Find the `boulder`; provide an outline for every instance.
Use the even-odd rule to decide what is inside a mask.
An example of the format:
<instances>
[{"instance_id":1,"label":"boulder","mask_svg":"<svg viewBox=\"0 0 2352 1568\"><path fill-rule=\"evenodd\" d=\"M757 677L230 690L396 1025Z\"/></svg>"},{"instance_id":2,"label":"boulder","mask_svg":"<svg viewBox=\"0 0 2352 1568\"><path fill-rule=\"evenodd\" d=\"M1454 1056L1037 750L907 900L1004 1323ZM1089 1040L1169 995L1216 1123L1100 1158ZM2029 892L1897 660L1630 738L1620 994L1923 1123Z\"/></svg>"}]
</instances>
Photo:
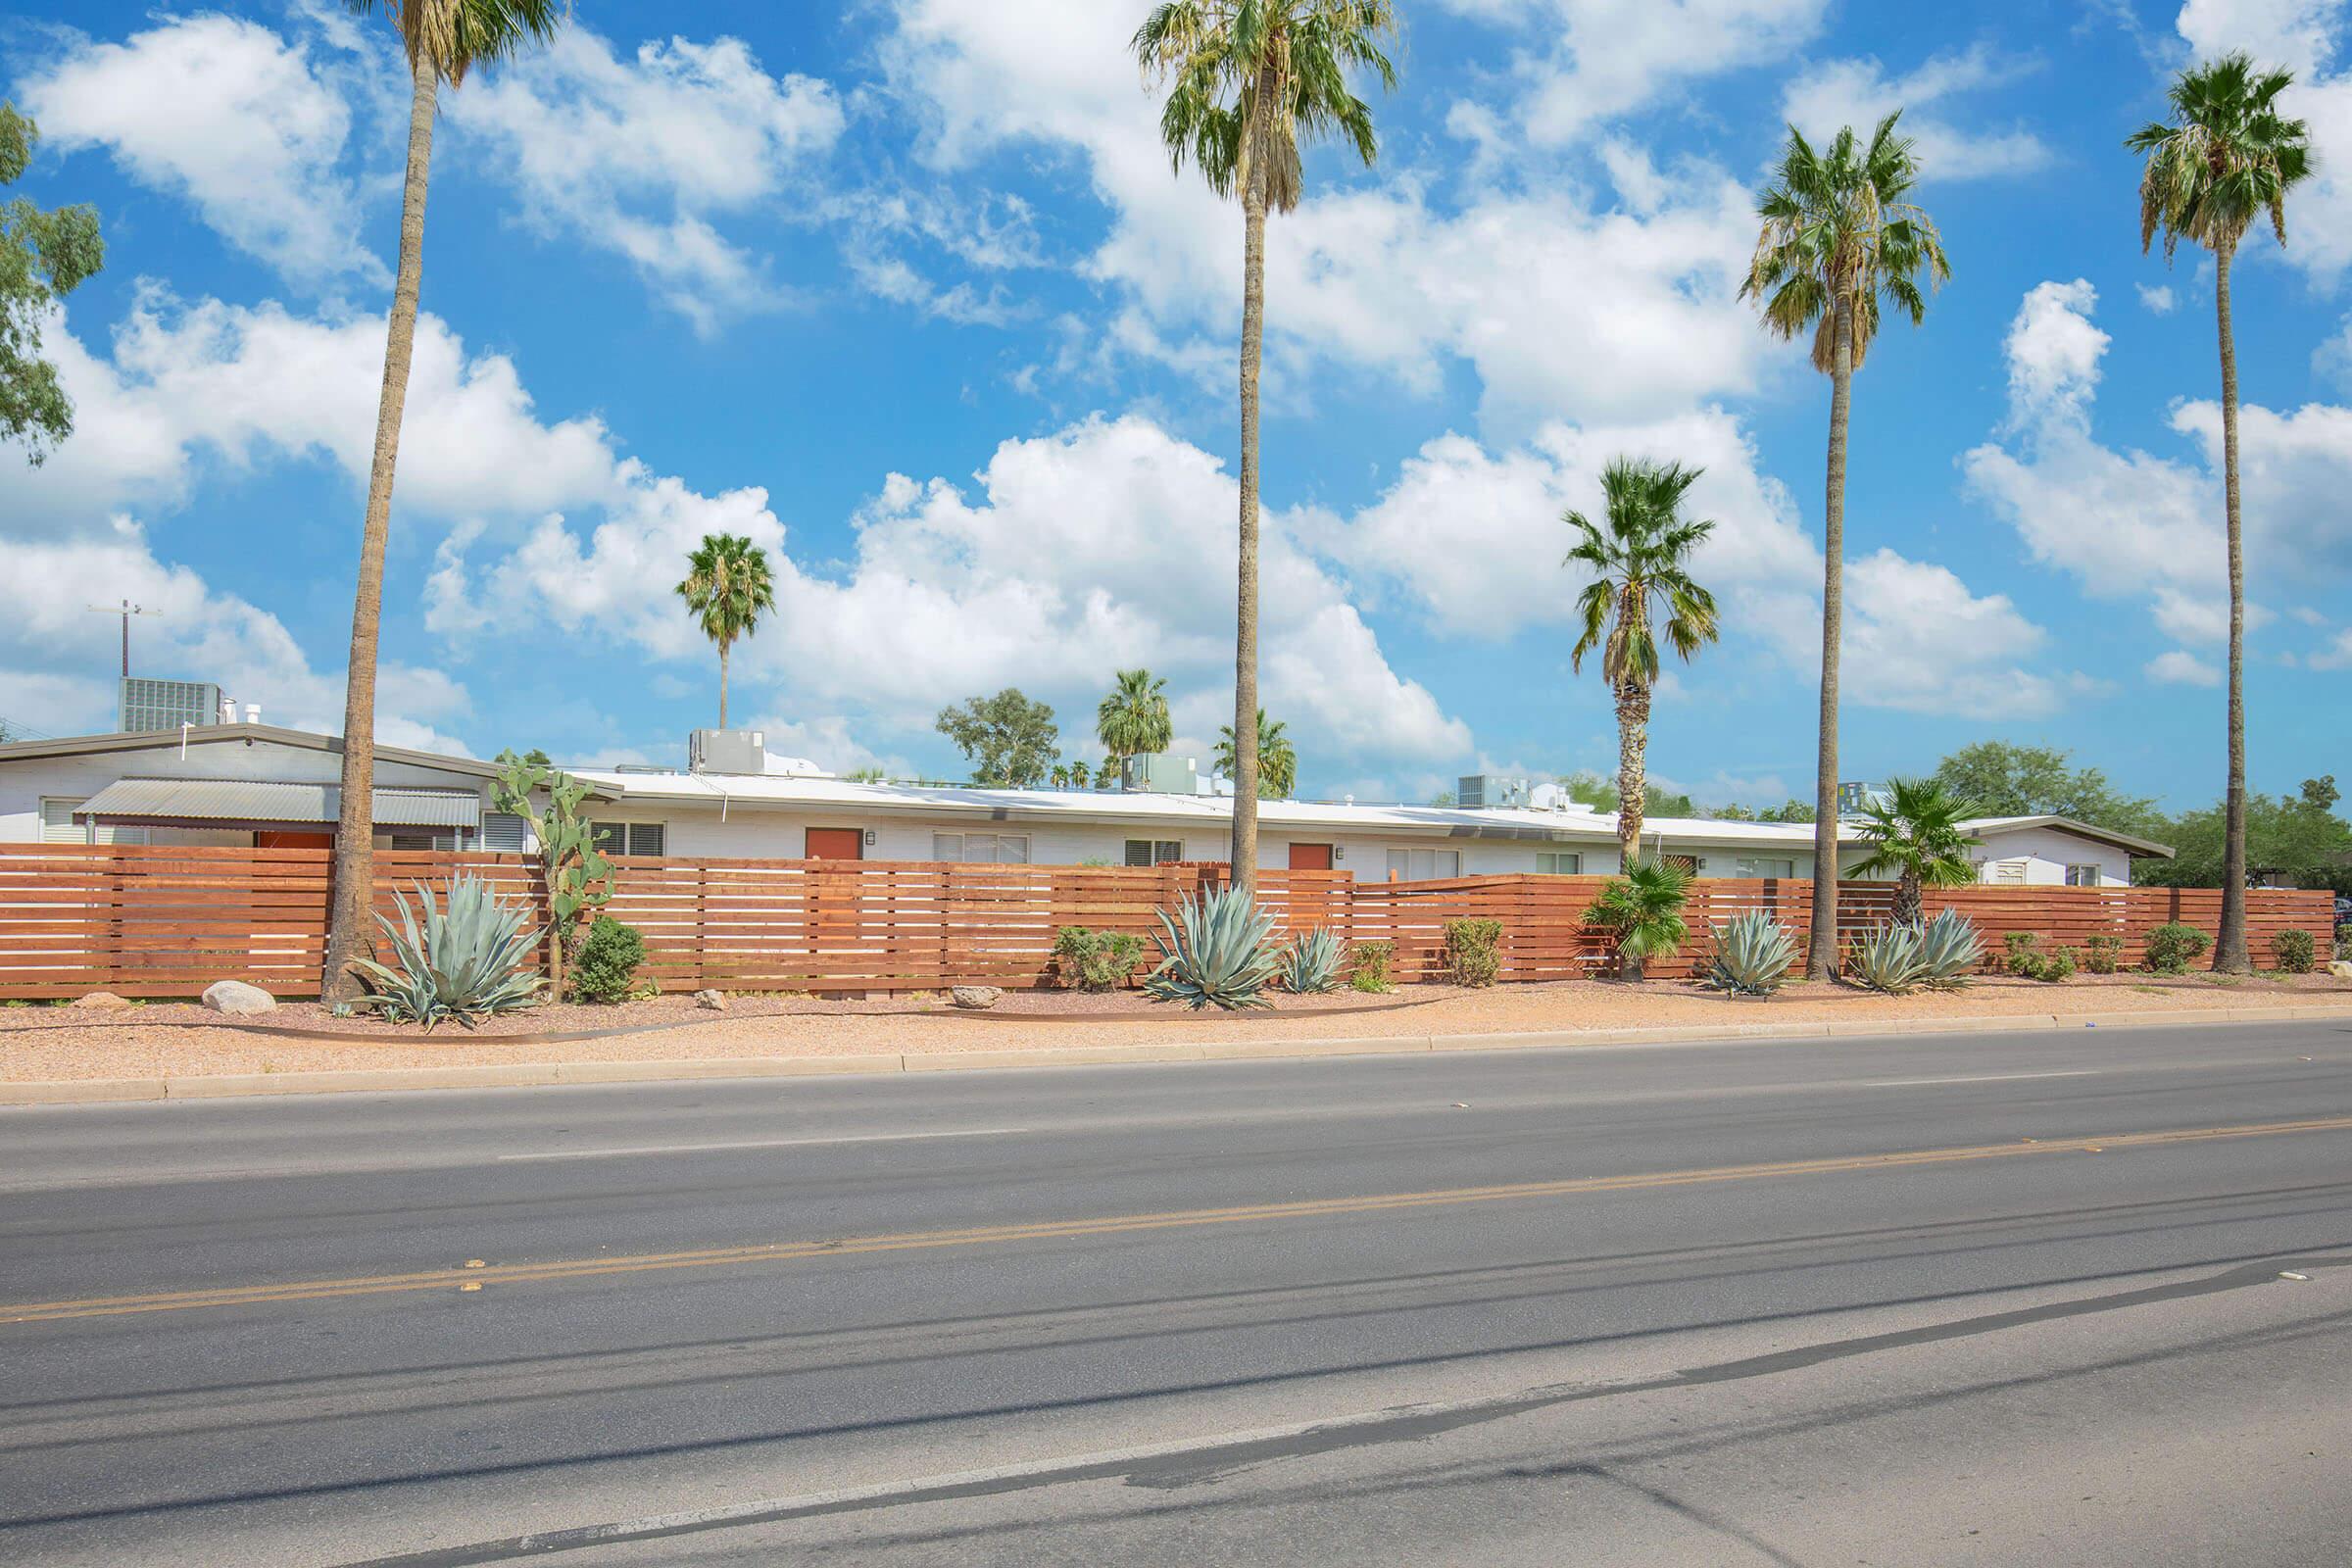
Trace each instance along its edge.
<instances>
[{"instance_id":1,"label":"boulder","mask_svg":"<svg viewBox=\"0 0 2352 1568\"><path fill-rule=\"evenodd\" d=\"M699 1008L713 1010L725 1010L727 1006L727 1000L724 993L715 989L702 989L693 994L693 1001Z\"/></svg>"},{"instance_id":2,"label":"boulder","mask_svg":"<svg viewBox=\"0 0 2352 1568\"><path fill-rule=\"evenodd\" d=\"M1001 988L981 985L955 986L951 993L954 1005L960 1008L975 1010L982 1010L993 1007L1002 998L1004 993Z\"/></svg>"},{"instance_id":3,"label":"boulder","mask_svg":"<svg viewBox=\"0 0 2352 1568\"><path fill-rule=\"evenodd\" d=\"M2331 976L2352 979L2352 961L2339 959L2330 962L2328 967L2328 971Z\"/></svg>"},{"instance_id":4,"label":"boulder","mask_svg":"<svg viewBox=\"0 0 2352 1568\"><path fill-rule=\"evenodd\" d=\"M270 994L259 987L241 981L225 980L212 984L203 993L201 999L203 1006L227 1015L238 1016L261 1014L273 1010L276 1004Z\"/></svg>"},{"instance_id":5,"label":"boulder","mask_svg":"<svg viewBox=\"0 0 2352 1568\"><path fill-rule=\"evenodd\" d=\"M132 1004L125 999L112 992L96 991L74 1000L67 1005L79 1008L108 1009L128 1007Z\"/></svg>"}]
</instances>

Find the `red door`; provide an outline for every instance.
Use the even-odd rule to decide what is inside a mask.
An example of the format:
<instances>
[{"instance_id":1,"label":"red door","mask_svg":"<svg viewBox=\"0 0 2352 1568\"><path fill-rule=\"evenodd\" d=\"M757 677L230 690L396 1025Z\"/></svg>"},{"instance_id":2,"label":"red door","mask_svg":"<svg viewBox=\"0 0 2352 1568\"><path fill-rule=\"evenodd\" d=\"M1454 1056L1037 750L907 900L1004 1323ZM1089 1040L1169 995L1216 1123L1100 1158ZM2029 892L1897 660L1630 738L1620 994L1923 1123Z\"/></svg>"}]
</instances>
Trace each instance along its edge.
<instances>
[{"instance_id":1,"label":"red door","mask_svg":"<svg viewBox=\"0 0 2352 1568\"><path fill-rule=\"evenodd\" d=\"M1305 843L1292 842L1289 847L1289 869L1330 871L1333 866L1333 846L1328 843Z\"/></svg>"},{"instance_id":2,"label":"red door","mask_svg":"<svg viewBox=\"0 0 2352 1568\"><path fill-rule=\"evenodd\" d=\"M862 831L858 829L810 827L806 832L806 858L812 859L839 859L858 860L862 858Z\"/></svg>"},{"instance_id":3,"label":"red door","mask_svg":"<svg viewBox=\"0 0 2352 1568\"><path fill-rule=\"evenodd\" d=\"M256 849L331 848L333 841L333 833L288 830L256 830L253 836Z\"/></svg>"}]
</instances>

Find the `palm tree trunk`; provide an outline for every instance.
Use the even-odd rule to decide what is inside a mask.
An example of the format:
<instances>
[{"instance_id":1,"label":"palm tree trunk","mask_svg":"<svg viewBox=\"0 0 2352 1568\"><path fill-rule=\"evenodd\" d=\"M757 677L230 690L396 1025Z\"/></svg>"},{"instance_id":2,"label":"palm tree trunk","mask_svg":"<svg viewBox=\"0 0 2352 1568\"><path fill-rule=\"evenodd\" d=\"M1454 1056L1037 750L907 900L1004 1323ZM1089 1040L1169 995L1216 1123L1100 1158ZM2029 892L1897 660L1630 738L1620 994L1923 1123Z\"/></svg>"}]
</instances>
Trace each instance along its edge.
<instances>
[{"instance_id":1,"label":"palm tree trunk","mask_svg":"<svg viewBox=\"0 0 2352 1568\"><path fill-rule=\"evenodd\" d=\"M1632 866L1639 858L1646 794L1645 771L1646 727L1651 695L1647 688L1629 680L1620 685L1617 694L1620 751L1618 832L1621 871ZM1637 981L1644 977L1642 957L1620 952L1620 978Z\"/></svg>"},{"instance_id":2,"label":"palm tree trunk","mask_svg":"<svg viewBox=\"0 0 2352 1568\"><path fill-rule=\"evenodd\" d=\"M1262 160L1253 160L1244 194L1245 229L1244 308L1240 364L1239 555L1235 714L1235 779L1230 856L1233 886L1253 897L1256 872L1259 771L1257 716L1259 470L1259 385L1262 343L1264 249L1267 172ZM1278 100L1271 69L1261 77L1258 103L1263 114Z\"/></svg>"},{"instance_id":3,"label":"palm tree trunk","mask_svg":"<svg viewBox=\"0 0 2352 1568\"><path fill-rule=\"evenodd\" d=\"M366 507L348 666L338 823L333 853L332 894L320 995L329 1001L349 1001L360 989L350 961L369 946L368 924L373 907L372 801L374 705L383 573L396 462L412 357L421 271L421 251L438 75L429 58L420 52L413 63L413 101L396 284L389 319L377 431Z\"/></svg>"},{"instance_id":4,"label":"palm tree trunk","mask_svg":"<svg viewBox=\"0 0 2352 1568\"><path fill-rule=\"evenodd\" d=\"M1921 922L1924 911L1923 884L1917 872L1907 869L1898 876L1893 911L1893 921L1897 924L1916 924Z\"/></svg>"},{"instance_id":5,"label":"palm tree trunk","mask_svg":"<svg viewBox=\"0 0 2352 1568\"><path fill-rule=\"evenodd\" d=\"M723 731L727 727L729 649L723 640L718 647L720 673L718 715L718 727Z\"/></svg>"},{"instance_id":6,"label":"palm tree trunk","mask_svg":"<svg viewBox=\"0 0 2352 1568\"><path fill-rule=\"evenodd\" d=\"M2245 892L2247 879L2245 721L2243 686L2244 581L2238 453L2238 398L2230 286L2232 248L2226 243L2216 248L2216 299L2221 368L2227 549L2230 601L2227 713L2228 760L2225 842L2220 918L2212 967L2216 972L2244 973L2252 968L2245 923Z\"/></svg>"},{"instance_id":7,"label":"palm tree trunk","mask_svg":"<svg viewBox=\"0 0 2352 1568\"><path fill-rule=\"evenodd\" d=\"M1825 502L1825 579L1817 763L1817 788L1812 905L1807 972L1810 978L1827 979L1838 965L1838 690L1842 610L1842 537L1852 360L1851 347L1852 298L1841 290L1835 303L1833 380Z\"/></svg>"}]
</instances>

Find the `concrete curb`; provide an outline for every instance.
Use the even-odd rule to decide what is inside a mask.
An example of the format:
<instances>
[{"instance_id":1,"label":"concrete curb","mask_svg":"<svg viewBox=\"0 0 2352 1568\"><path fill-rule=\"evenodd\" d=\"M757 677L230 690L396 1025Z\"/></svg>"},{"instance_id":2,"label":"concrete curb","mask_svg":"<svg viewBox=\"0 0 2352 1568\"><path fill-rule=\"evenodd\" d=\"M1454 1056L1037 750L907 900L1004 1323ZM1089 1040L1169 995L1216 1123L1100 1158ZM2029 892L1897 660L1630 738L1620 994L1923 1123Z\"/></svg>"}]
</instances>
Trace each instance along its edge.
<instances>
[{"instance_id":1,"label":"concrete curb","mask_svg":"<svg viewBox=\"0 0 2352 1568\"><path fill-rule=\"evenodd\" d=\"M2097 1027L2147 1028L2221 1023L2352 1021L2352 1004L2217 1008L2153 1016L2143 1011L1888 1021L1826 1020L1486 1034L1409 1035L1269 1041L1203 1041L873 1054L564 1062L45 1081L0 1081L0 1106L292 1095L686 1081L1249 1059L1300 1059L1348 1055L1642 1047L1921 1034L1995 1033Z\"/></svg>"}]
</instances>

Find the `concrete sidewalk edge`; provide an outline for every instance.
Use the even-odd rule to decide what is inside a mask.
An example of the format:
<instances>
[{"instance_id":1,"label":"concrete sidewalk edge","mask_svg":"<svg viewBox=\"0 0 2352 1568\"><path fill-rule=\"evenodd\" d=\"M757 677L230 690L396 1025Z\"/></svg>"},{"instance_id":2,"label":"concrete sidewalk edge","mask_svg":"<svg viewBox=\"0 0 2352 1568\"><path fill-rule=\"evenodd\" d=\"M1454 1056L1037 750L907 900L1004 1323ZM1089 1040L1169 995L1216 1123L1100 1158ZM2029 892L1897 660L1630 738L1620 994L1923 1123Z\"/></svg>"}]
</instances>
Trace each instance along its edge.
<instances>
[{"instance_id":1,"label":"concrete sidewalk edge","mask_svg":"<svg viewBox=\"0 0 2352 1568\"><path fill-rule=\"evenodd\" d=\"M1270 1041L1202 1041L852 1055L736 1057L532 1063L43 1081L0 1081L0 1106L313 1094L523 1087L1246 1059L1285 1059L1443 1052L1574 1049L1955 1033L1995 1033L2095 1027L2174 1027L2200 1024L2339 1020L2352 1024L2352 1004L2219 1007L2154 1017L2143 1011L1901 1021L1842 1020L1476 1034L1380 1036Z\"/></svg>"}]
</instances>

